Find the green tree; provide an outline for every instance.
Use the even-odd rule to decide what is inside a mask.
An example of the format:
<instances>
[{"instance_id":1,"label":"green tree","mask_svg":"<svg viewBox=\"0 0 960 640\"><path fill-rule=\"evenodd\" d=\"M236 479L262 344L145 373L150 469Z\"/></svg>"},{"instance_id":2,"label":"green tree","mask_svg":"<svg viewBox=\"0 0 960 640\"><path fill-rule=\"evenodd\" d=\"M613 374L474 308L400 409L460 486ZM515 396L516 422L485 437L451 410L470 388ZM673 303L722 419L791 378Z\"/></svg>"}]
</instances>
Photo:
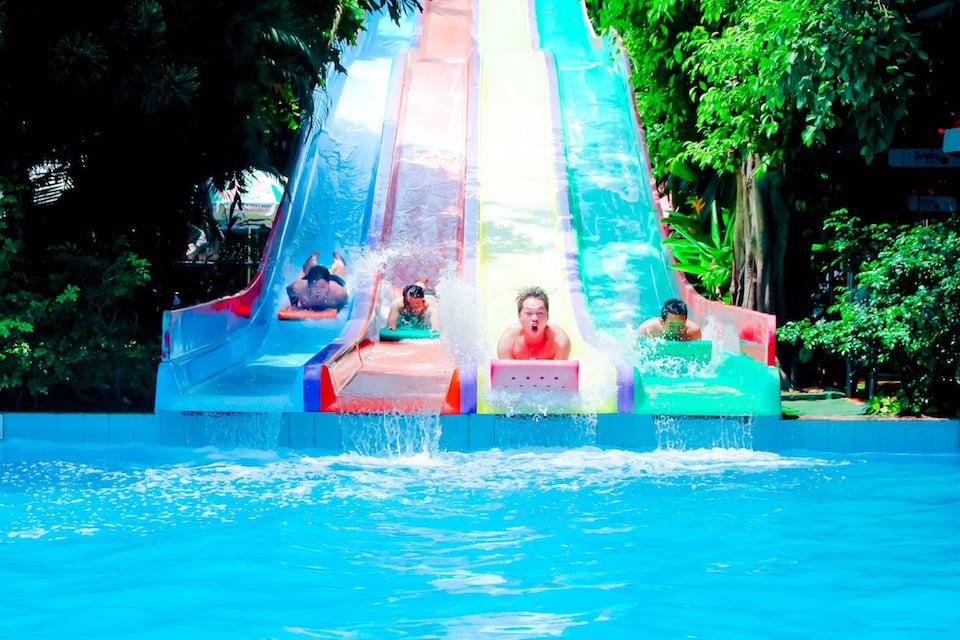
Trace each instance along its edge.
<instances>
[{"instance_id":1,"label":"green tree","mask_svg":"<svg viewBox=\"0 0 960 640\"><path fill-rule=\"evenodd\" d=\"M110 246L82 247L76 244L47 246L41 259L27 260L23 242L10 232L17 227L8 224L21 216L20 197L28 189L0 180L0 303L0 405L15 409L35 409L51 405L61 410L127 410L151 406L155 371L158 362L156 328L141 324L136 305L129 304L149 279L147 263L130 252L121 238Z\"/></svg>"},{"instance_id":2,"label":"green tree","mask_svg":"<svg viewBox=\"0 0 960 640\"><path fill-rule=\"evenodd\" d=\"M663 242L669 246L676 261L672 267L694 278L694 284L704 297L730 304L729 288L733 264L731 210L723 208L714 200L708 203L699 198L693 198L690 206L694 211L693 215L675 211L663 218L663 222L669 226L671 233Z\"/></svg>"},{"instance_id":3,"label":"green tree","mask_svg":"<svg viewBox=\"0 0 960 640\"><path fill-rule=\"evenodd\" d=\"M867 162L888 147L912 91L910 67L924 61L917 29L908 19L909 2L864 3L845 0L710 0L598 0L590 5L601 28L615 28L632 60L638 110L644 124L655 174L662 179L678 164L736 176L737 187L732 290L734 303L785 317L782 290L785 251L792 205L783 185L801 149L825 145L831 133L846 124L853 126Z\"/></svg>"},{"instance_id":4,"label":"green tree","mask_svg":"<svg viewBox=\"0 0 960 640\"><path fill-rule=\"evenodd\" d=\"M183 240L200 185L211 178L221 186L250 168L283 173L292 160L304 127L311 124L315 88L324 88L329 72L340 67L342 47L356 42L369 12L386 9L394 19L421 8L416 0L358 0L310 2L303 0L113 0L82 4L54 0L0 1L0 179L15 204L2 220L0 259L4 279L0 286L4 314L0 327L7 342L0 370L6 400L54 409L83 404L115 384L131 392L104 402L143 405L142 388L153 388L134 360L156 370L154 353L159 352L160 314L173 297L163 276L183 251Z\"/></svg>"},{"instance_id":5,"label":"green tree","mask_svg":"<svg viewBox=\"0 0 960 640\"><path fill-rule=\"evenodd\" d=\"M831 237L818 257L824 269L835 269L847 264L860 264L852 290L841 288L840 295L819 321L805 319L788 323L777 332L781 340L800 343L807 349L836 354L848 359L856 366L875 371L891 371L902 374L903 391L898 403L903 412L959 416L960 336L960 234L954 221L920 226L894 227L888 225L866 225L843 210L826 221Z\"/></svg>"},{"instance_id":6,"label":"green tree","mask_svg":"<svg viewBox=\"0 0 960 640\"><path fill-rule=\"evenodd\" d=\"M299 139L299 130L313 112L314 87L324 85L328 70L339 65L341 47L354 41L362 29L365 13L386 6L394 14L418 8L416 0L358 0L316 3L293 0L107 0L87 5L38 0L0 4L0 81L5 91L0 106L0 139L4 139L0 175L34 187L36 166L57 167L69 201L45 215L44 227L70 223L112 238L125 233L134 249L157 264L178 253L193 189L210 177L222 186L247 168L284 172ZM25 224L35 222L32 202L25 203Z\"/></svg>"}]
</instances>

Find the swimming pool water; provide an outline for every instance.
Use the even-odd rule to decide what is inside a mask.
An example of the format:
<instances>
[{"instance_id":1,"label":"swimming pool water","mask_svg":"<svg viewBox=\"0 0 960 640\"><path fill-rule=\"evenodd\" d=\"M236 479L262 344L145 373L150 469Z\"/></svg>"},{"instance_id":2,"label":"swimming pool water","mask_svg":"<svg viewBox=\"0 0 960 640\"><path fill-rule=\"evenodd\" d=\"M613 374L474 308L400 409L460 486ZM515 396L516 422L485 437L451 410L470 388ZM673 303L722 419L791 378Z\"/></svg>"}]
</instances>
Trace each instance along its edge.
<instances>
[{"instance_id":1,"label":"swimming pool water","mask_svg":"<svg viewBox=\"0 0 960 640\"><path fill-rule=\"evenodd\" d=\"M307 455L302 452L131 447L59 446L10 442L0 445L0 638L809 638L956 638L960 623L960 458L953 455L784 456L742 449L659 450L643 453L591 448L500 450L384 457Z\"/></svg>"}]
</instances>

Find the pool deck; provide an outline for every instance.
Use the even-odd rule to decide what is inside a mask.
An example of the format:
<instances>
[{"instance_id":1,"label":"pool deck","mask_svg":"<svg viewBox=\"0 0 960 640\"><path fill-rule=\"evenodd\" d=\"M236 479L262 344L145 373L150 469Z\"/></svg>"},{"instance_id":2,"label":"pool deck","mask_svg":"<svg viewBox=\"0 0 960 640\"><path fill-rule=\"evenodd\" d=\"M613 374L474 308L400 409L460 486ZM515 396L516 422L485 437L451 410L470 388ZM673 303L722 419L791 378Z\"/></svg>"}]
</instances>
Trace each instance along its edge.
<instances>
[{"instance_id":1,"label":"pool deck","mask_svg":"<svg viewBox=\"0 0 960 640\"><path fill-rule=\"evenodd\" d=\"M865 413L867 406L865 402L857 398L848 398L838 391L815 388L785 391L781 393L781 408L784 419L818 419L822 418L843 419L860 419L871 420L885 418L881 416L869 415Z\"/></svg>"},{"instance_id":2,"label":"pool deck","mask_svg":"<svg viewBox=\"0 0 960 640\"><path fill-rule=\"evenodd\" d=\"M773 452L960 454L960 419L863 416L863 403L842 397L784 394L784 418L747 416L687 417L625 414L573 415L371 415L316 413L254 414L250 413L162 412L151 414L90 414L0 413L0 443L18 440L70 445L84 443L107 445L134 444L193 447L241 447L259 449L299 449L337 454L352 449L355 442L382 438L382 433L403 434L437 433L439 450L470 451L537 446L595 446L603 448L651 451L660 448L689 449L719 447L745 448Z\"/></svg>"}]
</instances>

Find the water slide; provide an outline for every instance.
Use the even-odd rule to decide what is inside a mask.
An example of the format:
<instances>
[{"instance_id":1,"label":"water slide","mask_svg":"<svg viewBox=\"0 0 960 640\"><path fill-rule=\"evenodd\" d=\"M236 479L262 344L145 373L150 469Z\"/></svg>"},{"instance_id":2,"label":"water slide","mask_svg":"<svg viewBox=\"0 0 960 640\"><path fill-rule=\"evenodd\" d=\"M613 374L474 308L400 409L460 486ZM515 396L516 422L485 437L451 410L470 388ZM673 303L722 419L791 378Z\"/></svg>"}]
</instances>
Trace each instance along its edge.
<instances>
[{"instance_id":1,"label":"water slide","mask_svg":"<svg viewBox=\"0 0 960 640\"><path fill-rule=\"evenodd\" d=\"M774 411L760 376L768 380L772 354L770 319L702 300L668 265L644 147L629 91L628 70L614 43L595 38L578 3L547 0L528 4L502 0L431 0L421 20L407 17L398 25L376 15L329 93L323 127L306 137L260 268L250 287L237 295L165 314L163 359L158 374L157 409L178 411L498 413L525 409L516 398L490 389L489 362L500 331L516 319L515 294L521 287L536 283L551 294L550 320L568 329L580 368L580 393L546 404L537 397L535 410L588 413L763 414ZM697 370L663 371L649 365L622 330L658 312L661 300L673 295L687 299L696 320L710 320L717 346L709 364ZM283 321L276 316L287 300L284 291L312 250L325 262L335 248L347 256L350 303L334 319ZM389 298L413 279L445 280L462 285L440 290L445 340L381 342L375 338Z\"/></svg>"},{"instance_id":2,"label":"water slide","mask_svg":"<svg viewBox=\"0 0 960 640\"><path fill-rule=\"evenodd\" d=\"M485 0L480 5L480 43L479 172L477 286L482 318L481 342L493 350L504 327L517 321L516 293L527 286L538 285L550 296L550 323L563 327L571 339L571 358L580 362L579 394L566 398L558 396L548 410L560 412L617 413L618 382L616 360L593 346L581 330L578 314L584 306L577 293L578 281L575 247L570 246L569 218L560 212L564 195L556 172L558 121L551 98L545 53L535 47L536 25L531 19L529 4L510 0ZM478 371L478 412L524 411L526 400L542 405L545 398L520 398L491 389L490 370L483 365L493 353L486 354Z\"/></svg>"},{"instance_id":3,"label":"water slide","mask_svg":"<svg viewBox=\"0 0 960 640\"><path fill-rule=\"evenodd\" d=\"M164 312L162 358L159 368L155 405L156 411L246 411L272 413L318 410L319 353L365 329L377 282L357 264L365 249L379 238L388 181L407 59L421 23L418 16L406 16L397 25L385 14L371 15L356 47L346 52L343 62L348 74L334 76L326 93L317 92L313 126L305 135L282 202L277 212L259 270L246 290L234 295L191 307ZM297 278L304 260L316 250L320 263L330 265L333 250L342 251L347 262L347 282L351 300L334 318L298 321L280 320L277 312L287 304L286 285Z\"/></svg>"},{"instance_id":4,"label":"water slide","mask_svg":"<svg viewBox=\"0 0 960 640\"><path fill-rule=\"evenodd\" d=\"M652 179L645 146L632 95L629 64L614 37L598 38L592 30L581 3L562 0L535 0L536 47L544 51L562 139L557 181L564 185L560 206L567 206L576 241L582 300L594 343L621 353L635 372L631 410L637 413L679 415L780 415L779 374L775 366L775 320L772 316L709 301L700 296L671 265L673 259L663 244L662 211ZM634 345L633 327L659 314L662 303L669 298L682 298L710 341L706 358L690 358L666 345ZM619 411L627 411L631 400L621 396Z\"/></svg>"},{"instance_id":5,"label":"water slide","mask_svg":"<svg viewBox=\"0 0 960 640\"><path fill-rule=\"evenodd\" d=\"M431 0L424 11L420 34L406 61L395 137L382 206L375 201L374 210L384 210L380 234L370 245L378 251L380 281L365 331L342 337L311 361L319 367L319 389L308 396L320 398L320 411L347 413L391 413L454 414L473 411L473 373L463 375L448 340L432 339L377 340L376 329L384 326L391 299L401 294L404 285L421 280L449 302L455 298L452 289L441 286L447 281L463 281L466 179L471 95L475 95L476 67L471 0Z\"/></svg>"}]
</instances>

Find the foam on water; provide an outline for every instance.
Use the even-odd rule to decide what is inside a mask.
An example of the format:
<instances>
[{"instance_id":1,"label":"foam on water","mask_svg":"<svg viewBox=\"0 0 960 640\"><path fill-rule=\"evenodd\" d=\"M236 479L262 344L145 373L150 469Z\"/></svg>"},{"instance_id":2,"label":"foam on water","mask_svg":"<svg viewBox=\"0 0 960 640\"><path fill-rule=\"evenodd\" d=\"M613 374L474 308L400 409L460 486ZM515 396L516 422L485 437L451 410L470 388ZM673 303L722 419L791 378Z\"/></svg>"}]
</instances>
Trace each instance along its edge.
<instances>
[{"instance_id":1,"label":"foam on water","mask_svg":"<svg viewBox=\"0 0 960 640\"><path fill-rule=\"evenodd\" d=\"M374 438L375 433L403 428L386 419L366 432L344 436L355 444L354 452L324 457L242 448L227 450L207 448L179 453L131 447L131 461L123 462L105 450L100 454L94 449L61 450L62 460L38 449L5 455L0 462L0 506L6 515L0 518L6 538L60 538L92 535L104 529L130 529L144 533L181 520L230 522L239 517L258 518L256 504L273 508L325 503L330 500L401 500L419 494L424 500L436 492L484 491L494 494L550 486L567 490L601 489L645 477L663 481L738 473L763 473L790 467L832 466L829 462L814 458L786 458L773 454L733 448L700 449L691 451L665 450L643 453L585 447L570 449L495 450L468 454L452 453L430 454L431 436L388 443L388 436Z\"/></svg>"}]
</instances>

